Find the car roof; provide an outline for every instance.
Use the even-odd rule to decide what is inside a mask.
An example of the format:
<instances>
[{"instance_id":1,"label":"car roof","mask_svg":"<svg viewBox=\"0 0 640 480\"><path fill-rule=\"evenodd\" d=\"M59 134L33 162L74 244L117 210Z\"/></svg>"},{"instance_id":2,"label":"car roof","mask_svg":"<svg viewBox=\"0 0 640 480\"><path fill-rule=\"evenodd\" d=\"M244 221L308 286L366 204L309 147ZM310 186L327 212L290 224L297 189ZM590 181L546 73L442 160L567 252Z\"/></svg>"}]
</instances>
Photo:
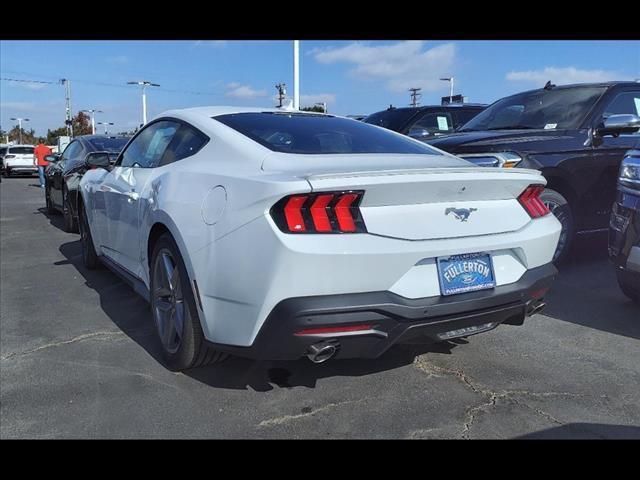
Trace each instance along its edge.
<instances>
[{"instance_id":1,"label":"car roof","mask_svg":"<svg viewBox=\"0 0 640 480\"><path fill-rule=\"evenodd\" d=\"M7 144L9 145L5 145L10 148L17 147L30 147L35 148L35 146L30 144ZM3 146L5 146L4 144Z\"/></svg>"},{"instance_id":2,"label":"car roof","mask_svg":"<svg viewBox=\"0 0 640 480\"><path fill-rule=\"evenodd\" d=\"M375 113L392 110L395 111L418 111L428 109L435 109L460 108L468 107L479 108L484 108L488 106L488 104L476 103L452 103L454 104L436 105L430 105L411 107L413 106L405 107L392 107Z\"/></svg>"},{"instance_id":3,"label":"car roof","mask_svg":"<svg viewBox=\"0 0 640 480\"><path fill-rule=\"evenodd\" d=\"M319 115L326 115L318 112L303 111L281 108L249 107L225 106L202 106L200 107L195 107L182 109L178 109L166 111L156 117L157 118L175 116L188 118L193 115L200 117L206 117L210 118L223 115L239 113L297 113Z\"/></svg>"},{"instance_id":4,"label":"car roof","mask_svg":"<svg viewBox=\"0 0 640 480\"><path fill-rule=\"evenodd\" d=\"M551 90L560 90L578 88L601 87L608 88L619 86L632 86L630 85L640 86L640 82L636 81L610 81L606 82L578 83L572 84L558 85L554 85ZM525 93L529 93L539 91L544 89L544 87L539 87L541 88L532 89L519 92L502 98L507 98Z\"/></svg>"}]
</instances>

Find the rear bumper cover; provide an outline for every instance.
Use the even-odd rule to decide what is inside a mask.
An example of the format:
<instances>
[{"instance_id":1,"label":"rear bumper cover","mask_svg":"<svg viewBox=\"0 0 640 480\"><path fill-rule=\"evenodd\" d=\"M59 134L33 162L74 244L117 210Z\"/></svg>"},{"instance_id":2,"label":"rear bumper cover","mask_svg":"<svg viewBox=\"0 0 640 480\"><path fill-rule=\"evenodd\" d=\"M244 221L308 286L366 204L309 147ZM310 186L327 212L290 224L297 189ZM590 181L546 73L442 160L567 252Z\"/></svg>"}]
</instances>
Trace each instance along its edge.
<instances>
[{"instance_id":1,"label":"rear bumper cover","mask_svg":"<svg viewBox=\"0 0 640 480\"><path fill-rule=\"evenodd\" d=\"M411 300L387 291L379 292L301 297L286 299L277 304L264 323L252 346L244 347L216 344L215 348L241 356L258 359L287 360L297 359L304 355L310 345L323 340L338 340L339 348L335 358L377 358L393 345L419 337L427 343L465 336L489 330L502 323L521 325L529 309L540 301L540 297L551 285L557 274L556 268L550 263L527 271L517 282L487 290L448 296L431 297ZM359 324L372 324L368 331L336 334L295 335L303 329Z\"/></svg>"}]
</instances>

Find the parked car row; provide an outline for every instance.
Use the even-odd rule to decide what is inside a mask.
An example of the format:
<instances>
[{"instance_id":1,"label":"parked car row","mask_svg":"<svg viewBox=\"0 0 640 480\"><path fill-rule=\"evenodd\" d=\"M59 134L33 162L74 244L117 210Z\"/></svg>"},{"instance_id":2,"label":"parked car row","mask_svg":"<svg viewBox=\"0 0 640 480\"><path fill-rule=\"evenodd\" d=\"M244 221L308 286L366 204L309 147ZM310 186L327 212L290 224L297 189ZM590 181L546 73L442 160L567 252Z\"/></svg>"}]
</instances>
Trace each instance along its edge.
<instances>
[{"instance_id":1,"label":"parked car row","mask_svg":"<svg viewBox=\"0 0 640 480\"><path fill-rule=\"evenodd\" d=\"M498 101L467 122L454 133L424 142L410 135L412 127L433 113L426 108L407 112L399 131L379 127L395 110L360 121L326 114L279 109L205 107L167 111L147 124L130 139L88 135L74 140L59 158L50 157L45 194L49 211L65 213L65 230L79 230L85 268L108 267L150 303L155 326L167 366L181 370L219 361L231 354L260 359L295 359L305 356L317 363L333 358L375 358L393 345L420 337L425 342L443 341L489 331L502 324L518 325L545 306L544 298L557 273L558 245L585 224L588 215L602 215L595 204L606 201L592 196L608 194L606 178L614 169L611 188L619 190L611 222L610 248L624 293L638 301L640 180L639 152L631 150L623 163L621 147L628 137L637 146L638 116L624 112L628 95L635 102L638 84L630 82L581 86L549 87ZM445 124L453 130L462 108L451 106ZM458 157L444 151L449 144L468 146ZM569 212L571 230L560 212Z\"/></svg>"}]
</instances>

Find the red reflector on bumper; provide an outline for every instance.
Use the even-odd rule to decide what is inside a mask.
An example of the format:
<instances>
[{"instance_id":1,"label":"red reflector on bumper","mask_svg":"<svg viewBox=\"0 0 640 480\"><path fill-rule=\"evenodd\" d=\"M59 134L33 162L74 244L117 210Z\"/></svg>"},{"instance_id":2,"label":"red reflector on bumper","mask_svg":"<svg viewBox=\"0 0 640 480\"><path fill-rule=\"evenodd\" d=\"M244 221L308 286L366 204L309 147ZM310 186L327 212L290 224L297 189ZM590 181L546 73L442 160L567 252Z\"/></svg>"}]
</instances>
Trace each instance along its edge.
<instances>
[{"instance_id":1,"label":"red reflector on bumper","mask_svg":"<svg viewBox=\"0 0 640 480\"><path fill-rule=\"evenodd\" d=\"M372 324L361 324L357 325L341 326L330 327L326 327L310 328L301 330L295 333L295 335L305 335L328 334L332 333L355 332L360 331L371 330L373 326Z\"/></svg>"}]
</instances>

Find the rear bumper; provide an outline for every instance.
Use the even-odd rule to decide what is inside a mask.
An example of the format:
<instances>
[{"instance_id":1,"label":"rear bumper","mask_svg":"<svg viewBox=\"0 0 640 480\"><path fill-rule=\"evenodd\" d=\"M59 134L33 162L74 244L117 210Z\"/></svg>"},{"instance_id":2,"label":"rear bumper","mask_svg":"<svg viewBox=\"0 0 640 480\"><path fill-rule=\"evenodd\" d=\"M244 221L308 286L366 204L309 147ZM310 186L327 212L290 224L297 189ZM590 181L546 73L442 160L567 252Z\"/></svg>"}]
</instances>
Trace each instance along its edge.
<instances>
[{"instance_id":1,"label":"rear bumper","mask_svg":"<svg viewBox=\"0 0 640 480\"><path fill-rule=\"evenodd\" d=\"M310 345L327 340L338 342L339 348L335 358L377 358L393 345L419 337L425 343L436 342L490 330L503 323L521 325L531 308L540 303L542 295L551 285L557 274L556 268L550 263L527 271L517 282L487 290L444 297L432 297L420 299L408 299L388 291L376 292L291 298L279 302L268 316L252 345L248 347L214 344L215 348L241 356L258 359L287 360L298 359L306 353ZM303 329L348 325L367 324L372 325L367 331L332 334L295 335Z\"/></svg>"},{"instance_id":2,"label":"rear bumper","mask_svg":"<svg viewBox=\"0 0 640 480\"><path fill-rule=\"evenodd\" d=\"M38 171L38 167L36 166L14 166L8 165L4 167L7 172L16 173L37 173Z\"/></svg>"}]
</instances>

